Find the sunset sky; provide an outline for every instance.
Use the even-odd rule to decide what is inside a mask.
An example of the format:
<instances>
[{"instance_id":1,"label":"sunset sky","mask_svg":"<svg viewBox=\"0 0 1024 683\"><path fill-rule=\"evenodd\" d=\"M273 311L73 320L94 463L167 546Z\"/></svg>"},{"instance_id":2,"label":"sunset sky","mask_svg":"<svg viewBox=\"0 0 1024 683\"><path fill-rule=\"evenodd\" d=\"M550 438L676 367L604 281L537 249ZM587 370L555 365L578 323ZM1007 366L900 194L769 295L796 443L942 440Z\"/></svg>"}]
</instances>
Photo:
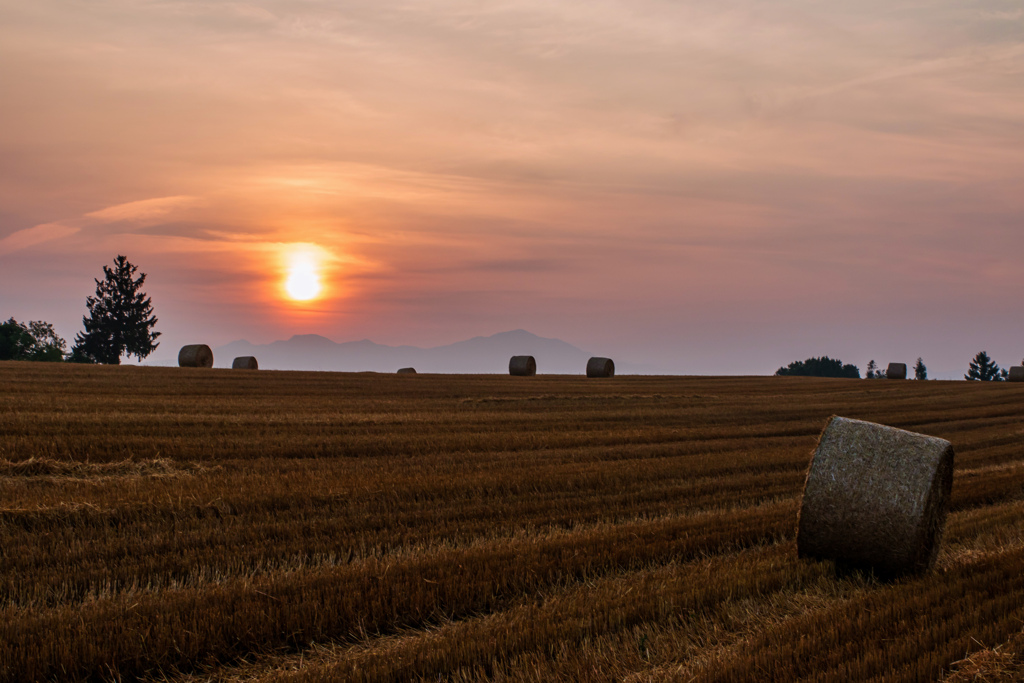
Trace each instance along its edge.
<instances>
[{"instance_id":1,"label":"sunset sky","mask_svg":"<svg viewBox=\"0 0 1024 683\"><path fill-rule=\"evenodd\" d=\"M925 360L933 376L961 377L972 355L985 348L1001 366L1020 364L1024 350L1024 15L1021 2L791 1L417 0L413 2L94 0L0 0L0 317L49 321L71 342L102 266L123 253L144 271L163 337L153 360L171 359L185 343L269 342L302 333L426 347L517 328L564 340L589 351L676 373L767 374L790 361L823 354L854 363Z\"/></svg>"}]
</instances>

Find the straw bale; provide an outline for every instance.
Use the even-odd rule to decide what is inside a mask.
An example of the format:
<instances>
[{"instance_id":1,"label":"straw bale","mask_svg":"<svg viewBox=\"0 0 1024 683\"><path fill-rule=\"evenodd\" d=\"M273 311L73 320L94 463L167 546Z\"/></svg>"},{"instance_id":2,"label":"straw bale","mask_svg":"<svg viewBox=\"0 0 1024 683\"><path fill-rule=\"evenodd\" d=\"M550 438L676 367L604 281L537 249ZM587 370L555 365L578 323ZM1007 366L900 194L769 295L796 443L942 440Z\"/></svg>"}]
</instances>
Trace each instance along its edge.
<instances>
[{"instance_id":1,"label":"straw bale","mask_svg":"<svg viewBox=\"0 0 1024 683\"><path fill-rule=\"evenodd\" d=\"M586 373L588 378L602 378L613 377L615 373L615 366L613 361L609 358L597 357L593 357L588 360L586 368Z\"/></svg>"},{"instance_id":2,"label":"straw bale","mask_svg":"<svg viewBox=\"0 0 1024 683\"><path fill-rule=\"evenodd\" d=\"M896 379L905 380L907 376L907 367L905 363L889 363L886 372L886 379Z\"/></svg>"},{"instance_id":3,"label":"straw bale","mask_svg":"<svg viewBox=\"0 0 1024 683\"><path fill-rule=\"evenodd\" d=\"M872 570L878 576L888 578L925 571L933 565L948 509L953 473L954 450L951 444L945 440L872 423L834 416L823 430L807 474L798 522L797 545L799 557L836 560L837 565Z\"/></svg>"},{"instance_id":4,"label":"straw bale","mask_svg":"<svg viewBox=\"0 0 1024 683\"><path fill-rule=\"evenodd\" d=\"M1008 376L1008 381L1013 382L1024 382L1024 366L1010 366Z\"/></svg>"},{"instance_id":5,"label":"straw bale","mask_svg":"<svg viewBox=\"0 0 1024 683\"><path fill-rule=\"evenodd\" d=\"M417 374L416 368L410 367L405 367L397 370L397 374Z\"/></svg>"},{"instance_id":6,"label":"straw bale","mask_svg":"<svg viewBox=\"0 0 1024 683\"><path fill-rule=\"evenodd\" d=\"M536 364L534 356L514 356L510 358L509 367L509 374L515 376L534 376L536 373Z\"/></svg>"},{"instance_id":7,"label":"straw bale","mask_svg":"<svg viewBox=\"0 0 1024 683\"><path fill-rule=\"evenodd\" d=\"M180 367L198 367L209 368L213 366L213 353L209 346L204 344L195 344L183 346L179 352L178 359L178 363Z\"/></svg>"},{"instance_id":8,"label":"straw bale","mask_svg":"<svg viewBox=\"0 0 1024 683\"><path fill-rule=\"evenodd\" d=\"M258 370L258 363L256 358L252 356L246 356L242 357L237 357L233 360L232 369L237 369Z\"/></svg>"}]
</instances>

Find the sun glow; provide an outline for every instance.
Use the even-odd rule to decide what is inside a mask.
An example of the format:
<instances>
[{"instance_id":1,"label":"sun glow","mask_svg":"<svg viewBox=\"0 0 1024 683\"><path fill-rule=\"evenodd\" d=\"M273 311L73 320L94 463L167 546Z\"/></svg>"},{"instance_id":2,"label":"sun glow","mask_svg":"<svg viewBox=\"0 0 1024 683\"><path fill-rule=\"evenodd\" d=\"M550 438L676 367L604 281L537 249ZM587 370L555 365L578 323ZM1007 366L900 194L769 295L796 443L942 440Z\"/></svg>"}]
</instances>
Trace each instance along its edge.
<instances>
[{"instance_id":1,"label":"sun glow","mask_svg":"<svg viewBox=\"0 0 1024 683\"><path fill-rule=\"evenodd\" d=\"M307 301L316 298L321 292L321 284L318 264L314 258L308 254L297 253L292 255L284 288L290 298L297 301Z\"/></svg>"}]
</instances>

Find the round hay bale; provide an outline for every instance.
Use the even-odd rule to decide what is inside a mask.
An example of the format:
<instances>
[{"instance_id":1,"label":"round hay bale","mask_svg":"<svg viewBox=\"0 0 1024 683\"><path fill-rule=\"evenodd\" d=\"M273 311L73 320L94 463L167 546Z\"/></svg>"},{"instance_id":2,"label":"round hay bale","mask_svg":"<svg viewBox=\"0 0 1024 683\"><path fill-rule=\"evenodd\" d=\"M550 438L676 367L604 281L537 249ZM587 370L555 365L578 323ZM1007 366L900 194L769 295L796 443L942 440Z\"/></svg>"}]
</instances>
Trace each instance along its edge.
<instances>
[{"instance_id":1,"label":"round hay bale","mask_svg":"<svg viewBox=\"0 0 1024 683\"><path fill-rule=\"evenodd\" d=\"M886 379L896 379L905 380L907 376L907 365L904 363L889 363L887 367L886 374Z\"/></svg>"},{"instance_id":2,"label":"round hay bale","mask_svg":"<svg viewBox=\"0 0 1024 683\"><path fill-rule=\"evenodd\" d=\"M823 430L807 474L798 522L797 547L799 557L835 560L837 565L872 570L880 577L889 578L926 571L933 565L938 549L938 543L948 510L953 474L954 451L949 441L872 423L834 416Z\"/></svg>"},{"instance_id":3,"label":"round hay bale","mask_svg":"<svg viewBox=\"0 0 1024 683\"><path fill-rule=\"evenodd\" d=\"M194 367L211 368L213 365L213 353L209 346L202 344L184 345L179 352L178 359L178 363L180 367Z\"/></svg>"},{"instance_id":4,"label":"round hay bale","mask_svg":"<svg viewBox=\"0 0 1024 683\"><path fill-rule=\"evenodd\" d=\"M593 357L588 360L586 368L586 374L588 378L602 378L613 377L615 373L615 366L613 361L609 358Z\"/></svg>"},{"instance_id":5,"label":"round hay bale","mask_svg":"<svg viewBox=\"0 0 1024 683\"><path fill-rule=\"evenodd\" d=\"M256 358L251 356L246 356L242 357L236 357L232 363L232 369L258 370L258 363Z\"/></svg>"},{"instance_id":6,"label":"round hay bale","mask_svg":"<svg viewBox=\"0 0 1024 683\"><path fill-rule=\"evenodd\" d=\"M1008 381L1013 382L1024 382L1024 366L1010 366L1008 374Z\"/></svg>"},{"instance_id":7,"label":"round hay bale","mask_svg":"<svg viewBox=\"0 0 1024 683\"><path fill-rule=\"evenodd\" d=\"M533 356L514 356L510 358L509 367L509 374L515 376L534 376L536 373L536 363Z\"/></svg>"},{"instance_id":8,"label":"round hay bale","mask_svg":"<svg viewBox=\"0 0 1024 683\"><path fill-rule=\"evenodd\" d=\"M405 367L397 370L397 374L417 374L416 368L410 367Z\"/></svg>"}]
</instances>

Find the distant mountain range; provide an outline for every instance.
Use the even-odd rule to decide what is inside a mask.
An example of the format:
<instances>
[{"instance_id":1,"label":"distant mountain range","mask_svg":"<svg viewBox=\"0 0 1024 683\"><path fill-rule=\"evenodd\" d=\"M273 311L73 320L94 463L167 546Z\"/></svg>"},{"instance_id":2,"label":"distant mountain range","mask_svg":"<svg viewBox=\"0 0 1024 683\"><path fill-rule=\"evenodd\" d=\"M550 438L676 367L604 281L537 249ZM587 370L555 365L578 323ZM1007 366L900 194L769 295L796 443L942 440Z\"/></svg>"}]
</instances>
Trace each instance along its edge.
<instances>
[{"instance_id":1,"label":"distant mountain range","mask_svg":"<svg viewBox=\"0 0 1024 683\"><path fill-rule=\"evenodd\" d=\"M584 374L587 360L593 355L561 340L540 337L524 330L515 330L484 337L477 337L448 345L430 348L381 345L368 340L338 343L319 335L296 335L288 339L259 346L242 339L214 349L215 367L230 367L233 359L239 356L255 356L261 369L395 372L400 367L414 367L418 372L437 373L503 374L507 372L510 357L514 355L534 355L539 374ZM621 363L616 359L618 373L652 373L655 369Z\"/></svg>"}]
</instances>

